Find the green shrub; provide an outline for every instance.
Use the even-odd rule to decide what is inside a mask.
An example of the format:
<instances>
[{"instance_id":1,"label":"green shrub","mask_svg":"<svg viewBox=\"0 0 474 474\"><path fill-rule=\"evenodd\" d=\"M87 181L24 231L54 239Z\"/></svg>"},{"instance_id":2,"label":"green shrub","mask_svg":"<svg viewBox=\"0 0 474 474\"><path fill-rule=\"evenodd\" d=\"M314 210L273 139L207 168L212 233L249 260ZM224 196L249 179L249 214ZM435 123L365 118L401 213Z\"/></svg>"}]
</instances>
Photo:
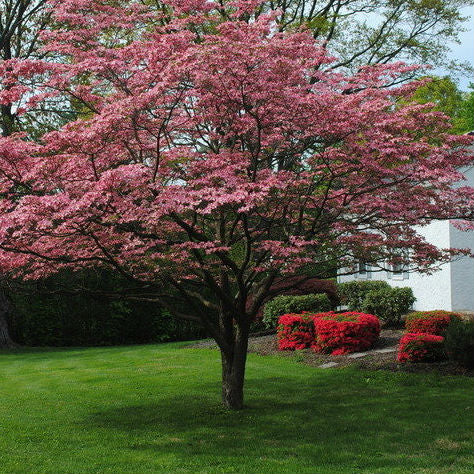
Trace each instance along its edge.
<instances>
[{"instance_id":1,"label":"green shrub","mask_svg":"<svg viewBox=\"0 0 474 474\"><path fill-rule=\"evenodd\" d=\"M391 288L387 282L375 280L365 280L363 281L352 281L338 284L337 287L339 296L341 301L341 305L346 306L349 311L362 311L363 302L368 292L376 290L387 289Z\"/></svg>"},{"instance_id":2,"label":"green shrub","mask_svg":"<svg viewBox=\"0 0 474 474\"><path fill-rule=\"evenodd\" d=\"M310 294L308 295L280 295L265 304L263 315L263 321L266 327L271 328L276 328L278 323L278 318L284 314L295 313L301 313L305 311L316 312L325 312L331 310L331 302L326 294Z\"/></svg>"},{"instance_id":3,"label":"green shrub","mask_svg":"<svg viewBox=\"0 0 474 474\"><path fill-rule=\"evenodd\" d=\"M448 326L445 335L445 347L447 355L451 360L455 361L464 367L470 369L474 368L474 320L467 321L455 320Z\"/></svg>"},{"instance_id":4,"label":"green shrub","mask_svg":"<svg viewBox=\"0 0 474 474\"><path fill-rule=\"evenodd\" d=\"M368 313L373 314L377 316L384 321L391 324L395 324L400 322L401 316L408 312L416 299L413 294L412 289L407 287L399 288L395 287L393 288L389 287L369 291L363 300L361 310Z\"/></svg>"},{"instance_id":5,"label":"green shrub","mask_svg":"<svg viewBox=\"0 0 474 474\"><path fill-rule=\"evenodd\" d=\"M177 320L154 302L140 301L113 298L95 297L89 293L63 293L54 291L60 286L69 284L71 288L81 286L113 293L128 284L110 271L86 271L75 273L63 271L44 280L25 283L9 295L16 310L9 315L9 326L13 339L20 344L34 346L98 346L158 342L198 339L206 336L206 331L194 322Z\"/></svg>"}]
</instances>

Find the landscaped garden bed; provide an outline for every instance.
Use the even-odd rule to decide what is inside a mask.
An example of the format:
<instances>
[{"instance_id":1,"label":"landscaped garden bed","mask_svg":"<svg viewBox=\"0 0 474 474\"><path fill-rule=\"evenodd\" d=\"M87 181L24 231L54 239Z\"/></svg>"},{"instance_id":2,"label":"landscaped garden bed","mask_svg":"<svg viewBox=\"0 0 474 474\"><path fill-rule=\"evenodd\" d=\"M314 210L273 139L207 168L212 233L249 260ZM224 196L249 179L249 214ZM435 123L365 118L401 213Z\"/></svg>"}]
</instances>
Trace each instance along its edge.
<instances>
[{"instance_id":1,"label":"landscaped garden bed","mask_svg":"<svg viewBox=\"0 0 474 474\"><path fill-rule=\"evenodd\" d=\"M326 353L316 353L309 348L304 350L290 351L279 351L277 337L273 334L260 335L251 337L249 341L249 352L264 355L278 355L282 357L295 358L306 365L317 367L342 368L350 366L366 370L384 370L400 372L421 373L437 373L445 375L459 375L474 376L474 370L465 368L454 362L449 360L434 362L400 363L397 359L397 346L405 332L400 329L382 329L379 337L373 348L367 352L338 355L334 355ZM217 347L214 341L205 340L194 343L189 347L208 348Z\"/></svg>"},{"instance_id":2,"label":"landscaped garden bed","mask_svg":"<svg viewBox=\"0 0 474 474\"><path fill-rule=\"evenodd\" d=\"M294 351L280 351L274 334L250 338L249 345L249 351L263 355L279 355L283 357L297 358L302 363L319 368L328 364L337 363L331 367L342 368L351 366L361 369L398 371L414 373L438 373L446 375L461 375L474 376L474 370L466 369L451 361L447 360L435 362L400 363L397 359L397 346L399 341L404 334L404 330L382 329L378 340L372 350L366 352L364 356L359 357L360 353L355 353L358 357L354 357L350 354L340 355L317 353L309 349ZM196 343L201 347L205 347L206 342Z\"/></svg>"},{"instance_id":3,"label":"landscaped garden bed","mask_svg":"<svg viewBox=\"0 0 474 474\"><path fill-rule=\"evenodd\" d=\"M366 350L372 347L378 338L380 331L380 324L378 319L375 315L354 312L336 313L331 311L322 313L290 314L283 315L279 318L278 331L278 346L280 350L297 350L310 347L315 353L329 353L337 355Z\"/></svg>"}]
</instances>

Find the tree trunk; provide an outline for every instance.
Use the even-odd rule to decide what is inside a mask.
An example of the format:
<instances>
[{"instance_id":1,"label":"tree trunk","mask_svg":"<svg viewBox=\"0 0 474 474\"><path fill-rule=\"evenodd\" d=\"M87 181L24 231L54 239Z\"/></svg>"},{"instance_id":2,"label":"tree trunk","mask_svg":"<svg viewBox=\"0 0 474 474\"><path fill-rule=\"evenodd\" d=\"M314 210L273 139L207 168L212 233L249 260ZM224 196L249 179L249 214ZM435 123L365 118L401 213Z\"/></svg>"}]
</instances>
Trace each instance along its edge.
<instances>
[{"instance_id":1,"label":"tree trunk","mask_svg":"<svg viewBox=\"0 0 474 474\"><path fill-rule=\"evenodd\" d=\"M221 351L222 367L222 401L225 407L234 410L239 410L243 408L243 392L245 371L248 343L248 329L242 328L236 328L232 344L232 350L228 352Z\"/></svg>"},{"instance_id":2,"label":"tree trunk","mask_svg":"<svg viewBox=\"0 0 474 474\"><path fill-rule=\"evenodd\" d=\"M17 346L10 337L8 327L7 321L7 317L11 310L11 306L9 301L3 290L0 287L0 348L7 348Z\"/></svg>"},{"instance_id":3,"label":"tree trunk","mask_svg":"<svg viewBox=\"0 0 474 474\"><path fill-rule=\"evenodd\" d=\"M11 106L7 105L0 105L0 111L2 131L2 136L8 137L13 133L14 129L14 116Z\"/></svg>"},{"instance_id":4,"label":"tree trunk","mask_svg":"<svg viewBox=\"0 0 474 474\"><path fill-rule=\"evenodd\" d=\"M1 316L0 317L0 349L2 348L6 348L15 346L15 345L11 339L9 334L7 322L5 318Z\"/></svg>"}]
</instances>

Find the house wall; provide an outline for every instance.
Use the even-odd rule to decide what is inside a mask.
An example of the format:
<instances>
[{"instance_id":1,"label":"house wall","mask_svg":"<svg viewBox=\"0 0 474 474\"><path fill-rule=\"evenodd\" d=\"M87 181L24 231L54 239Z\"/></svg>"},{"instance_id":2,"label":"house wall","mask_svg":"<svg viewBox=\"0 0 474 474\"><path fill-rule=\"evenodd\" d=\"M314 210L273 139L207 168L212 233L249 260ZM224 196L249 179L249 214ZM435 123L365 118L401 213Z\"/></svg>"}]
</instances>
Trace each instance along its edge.
<instances>
[{"instance_id":1,"label":"house wall","mask_svg":"<svg viewBox=\"0 0 474 474\"><path fill-rule=\"evenodd\" d=\"M416 310L431 310L435 309L452 310L451 282L452 274L450 267L451 263L441 265L439 270L430 275L425 275L417 273L410 273L402 275L394 275L384 271L370 272L367 279L387 281L391 286L398 287L408 287L412 288L416 301L412 307ZM425 237L427 241L441 248L446 248L450 246L450 225L449 221L438 221L419 229L419 233ZM358 275L354 275L342 276L337 279L341 282L360 279Z\"/></svg>"},{"instance_id":2,"label":"house wall","mask_svg":"<svg viewBox=\"0 0 474 474\"><path fill-rule=\"evenodd\" d=\"M474 258L468 257L462 257L440 266L439 270L434 272L430 275L423 275L416 272L398 276L382 271L369 273L366 278L370 279L387 281L391 286L402 287L408 286L412 288L414 295L417 299L413 306L414 310L428 310L439 309L451 311L474 311ZM460 231L449 221L438 221L417 230L425 239L440 248L468 248L474 252L474 231ZM474 167L460 169L467 179L457 185L474 187ZM358 275L341 276L338 281L350 281L358 279Z\"/></svg>"},{"instance_id":3,"label":"house wall","mask_svg":"<svg viewBox=\"0 0 474 474\"><path fill-rule=\"evenodd\" d=\"M452 310L465 311L474 311L474 260L470 257L464 257L460 258L456 258L451 262L450 267L452 291L451 296L451 304ZM451 241L452 248L469 248L474 251L474 235L473 231L467 232L458 231L452 224L450 229Z\"/></svg>"},{"instance_id":4,"label":"house wall","mask_svg":"<svg viewBox=\"0 0 474 474\"><path fill-rule=\"evenodd\" d=\"M453 310L464 311L474 311L474 259L470 257L455 258L451 263L450 267L452 291L451 296L451 305ZM461 231L456 229L452 223L450 226L450 239L451 247L456 248L468 248L474 252L474 231ZM464 185L474 186L474 168L462 170L466 177L466 181Z\"/></svg>"},{"instance_id":5,"label":"house wall","mask_svg":"<svg viewBox=\"0 0 474 474\"><path fill-rule=\"evenodd\" d=\"M429 275L417 273L409 273L408 279L401 281L388 280L392 286L408 286L412 288L415 297L417 298L413 306L414 309L422 311L438 309L452 311L452 283L451 263L447 263L440 266L438 270ZM424 236L428 242L433 244L440 248L448 248L450 245L450 225L449 221L437 221L418 230L420 234Z\"/></svg>"}]
</instances>

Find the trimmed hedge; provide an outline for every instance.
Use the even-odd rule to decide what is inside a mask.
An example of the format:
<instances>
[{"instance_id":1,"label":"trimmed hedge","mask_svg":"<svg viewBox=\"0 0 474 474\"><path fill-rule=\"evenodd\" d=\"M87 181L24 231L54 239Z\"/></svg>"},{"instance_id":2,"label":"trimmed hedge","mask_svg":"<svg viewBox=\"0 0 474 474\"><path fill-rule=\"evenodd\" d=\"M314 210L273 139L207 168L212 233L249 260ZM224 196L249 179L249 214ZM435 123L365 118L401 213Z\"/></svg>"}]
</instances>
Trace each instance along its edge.
<instances>
[{"instance_id":1,"label":"trimmed hedge","mask_svg":"<svg viewBox=\"0 0 474 474\"><path fill-rule=\"evenodd\" d=\"M315 314L287 314L280 317L277 334L279 350L292 350L303 349L311 347L313 351L329 353L336 355L365 350L373 346L379 336L380 330L380 323L376 316L368 314L350 312L342 313L327 312Z\"/></svg>"},{"instance_id":2,"label":"trimmed hedge","mask_svg":"<svg viewBox=\"0 0 474 474\"><path fill-rule=\"evenodd\" d=\"M10 319L9 323L14 340L22 345L35 346L104 346L128 344L138 344L201 339L208 336L206 331L196 323L188 321L183 321L175 319L165 310L159 308L150 308L150 305L116 301L118 302L108 302L97 308L90 305L70 307L59 305L55 302L42 306L35 302L35 312L23 312Z\"/></svg>"},{"instance_id":3,"label":"trimmed hedge","mask_svg":"<svg viewBox=\"0 0 474 474\"><path fill-rule=\"evenodd\" d=\"M279 323L278 321L280 316L290 314L300 314L304 312L319 312L330 311L332 308L330 298L325 294L310 294L306 295L281 295L266 303L263 314L263 323L268 328L275 328Z\"/></svg>"},{"instance_id":4,"label":"trimmed hedge","mask_svg":"<svg viewBox=\"0 0 474 474\"><path fill-rule=\"evenodd\" d=\"M122 288L131 288L132 284L110 270L91 269L78 272L64 271L45 279L13 284L9 296L15 309L9 316L9 326L13 340L21 345L36 346L103 346L127 344L137 344L200 339L207 336L207 332L195 322L177 320L155 302L114 299L94 296L94 291L113 294L120 293ZM58 290L79 287L90 289L93 293L63 293ZM176 297L176 304L185 309L185 304ZM141 290L137 286L137 294Z\"/></svg>"},{"instance_id":5,"label":"trimmed hedge","mask_svg":"<svg viewBox=\"0 0 474 474\"><path fill-rule=\"evenodd\" d=\"M380 324L378 318L372 314L358 313L354 312L338 313L329 312L314 315L314 322L316 339L311 348L316 352L330 353L334 355L339 355L366 350L373 346L380 334Z\"/></svg>"},{"instance_id":6,"label":"trimmed hedge","mask_svg":"<svg viewBox=\"0 0 474 474\"><path fill-rule=\"evenodd\" d=\"M468 369L474 369L474 320L462 321L456 318L447 328L445 335L445 347L448 358L458 363L462 366Z\"/></svg>"},{"instance_id":7,"label":"trimmed hedge","mask_svg":"<svg viewBox=\"0 0 474 474\"><path fill-rule=\"evenodd\" d=\"M402 316L409 311L416 299L411 288L405 287L391 287L389 288L382 288L369 291L366 295L361 307L361 310L368 313L375 314L381 319L388 323L395 324L400 322Z\"/></svg>"},{"instance_id":8,"label":"trimmed hedge","mask_svg":"<svg viewBox=\"0 0 474 474\"><path fill-rule=\"evenodd\" d=\"M407 315L405 322L405 326L408 333L424 333L438 335L443 335L446 331L452 322L461 319L461 315L457 313L441 310L436 310L432 311L423 311L413 312Z\"/></svg>"},{"instance_id":9,"label":"trimmed hedge","mask_svg":"<svg viewBox=\"0 0 474 474\"><path fill-rule=\"evenodd\" d=\"M444 346L444 338L438 335L423 333L407 333L400 339L397 358L399 362L433 362L443 360L446 356Z\"/></svg>"}]
</instances>

